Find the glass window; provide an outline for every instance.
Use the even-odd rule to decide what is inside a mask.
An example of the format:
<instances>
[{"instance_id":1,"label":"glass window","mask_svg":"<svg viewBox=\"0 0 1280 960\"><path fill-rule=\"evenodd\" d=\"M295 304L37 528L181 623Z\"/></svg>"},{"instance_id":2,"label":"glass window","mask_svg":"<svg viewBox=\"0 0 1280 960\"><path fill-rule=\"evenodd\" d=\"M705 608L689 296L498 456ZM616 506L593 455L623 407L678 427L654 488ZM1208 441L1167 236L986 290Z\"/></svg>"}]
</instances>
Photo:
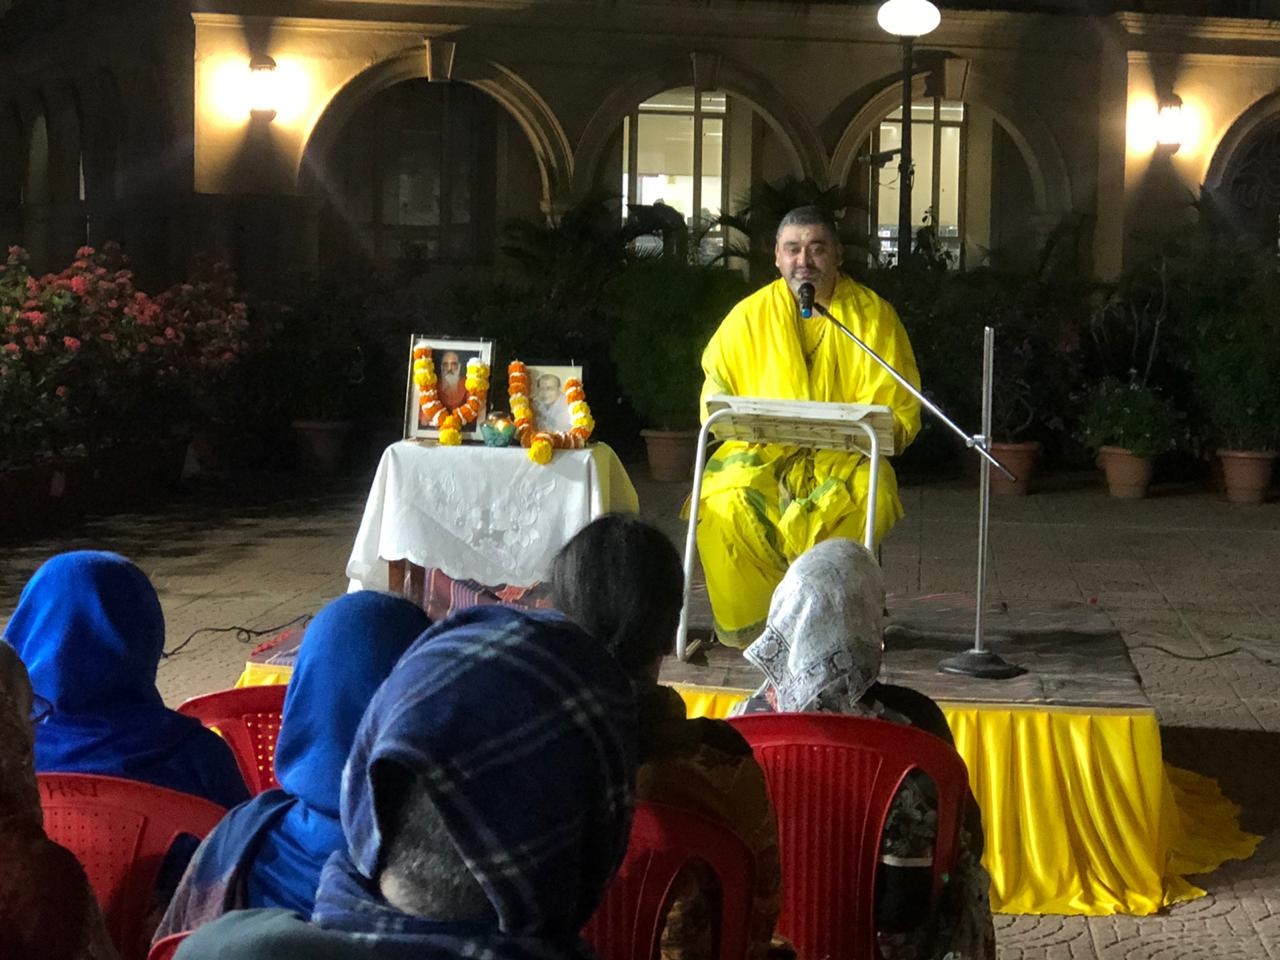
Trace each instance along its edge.
<instances>
[{"instance_id":1,"label":"glass window","mask_svg":"<svg viewBox=\"0 0 1280 960\"><path fill-rule=\"evenodd\" d=\"M914 174L911 191L911 218L913 240L923 226L934 226L940 247L955 266L959 263L961 228L960 171L964 132L964 106L962 102L929 99L913 103L911 108L912 162ZM875 210L875 220L882 256L896 260L898 250L899 174L897 153L902 146L902 111L900 107L888 115L873 135L871 152L881 156L893 152L882 167L871 166L873 179L871 195Z\"/></svg>"},{"instance_id":2,"label":"glass window","mask_svg":"<svg viewBox=\"0 0 1280 960\"><path fill-rule=\"evenodd\" d=\"M495 143L496 105L483 93L464 84L432 84L424 80L410 80L387 89L350 121L335 151L341 195L334 200L343 222L366 253L380 259L418 259L448 261L478 261L490 257L496 204L491 186L495 175Z\"/></svg>"},{"instance_id":3,"label":"glass window","mask_svg":"<svg viewBox=\"0 0 1280 960\"><path fill-rule=\"evenodd\" d=\"M623 214L625 218L629 202L647 206L660 202L679 211L692 229L705 231L699 252L705 260L715 256L723 247L722 231L712 223L725 205L724 159L727 100L724 93L710 92L697 97L692 87L670 89L642 103L623 123ZM638 246L660 248L656 238L640 238Z\"/></svg>"}]
</instances>

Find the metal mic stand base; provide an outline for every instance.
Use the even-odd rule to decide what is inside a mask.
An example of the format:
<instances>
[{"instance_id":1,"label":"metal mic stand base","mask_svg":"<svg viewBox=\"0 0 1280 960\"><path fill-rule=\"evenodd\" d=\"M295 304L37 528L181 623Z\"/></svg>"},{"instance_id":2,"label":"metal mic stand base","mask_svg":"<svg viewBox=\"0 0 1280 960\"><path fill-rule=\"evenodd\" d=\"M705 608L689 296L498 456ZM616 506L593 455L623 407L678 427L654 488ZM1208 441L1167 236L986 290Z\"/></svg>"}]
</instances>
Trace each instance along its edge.
<instances>
[{"instance_id":1,"label":"metal mic stand base","mask_svg":"<svg viewBox=\"0 0 1280 960\"><path fill-rule=\"evenodd\" d=\"M1008 662L992 651L971 649L958 655L944 659L939 664L939 672L985 679L1008 679L1027 673L1025 668Z\"/></svg>"}]
</instances>

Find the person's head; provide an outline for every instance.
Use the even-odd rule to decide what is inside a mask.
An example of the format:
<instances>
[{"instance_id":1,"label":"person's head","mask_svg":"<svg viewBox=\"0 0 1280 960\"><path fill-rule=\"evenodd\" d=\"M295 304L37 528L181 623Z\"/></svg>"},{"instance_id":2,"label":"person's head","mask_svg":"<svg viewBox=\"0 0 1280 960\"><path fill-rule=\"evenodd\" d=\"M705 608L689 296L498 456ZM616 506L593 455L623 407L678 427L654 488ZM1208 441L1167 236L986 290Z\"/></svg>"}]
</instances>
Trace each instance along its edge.
<instances>
[{"instance_id":1,"label":"person's head","mask_svg":"<svg viewBox=\"0 0 1280 960\"><path fill-rule=\"evenodd\" d=\"M635 763L635 702L630 681L602 646L557 613L496 606L471 608L429 629L406 653L373 698L363 718L343 775L340 813L351 863L395 909L441 922L488 920L504 934L574 938L591 914L627 847Z\"/></svg>"},{"instance_id":2,"label":"person's head","mask_svg":"<svg viewBox=\"0 0 1280 960\"><path fill-rule=\"evenodd\" d=\"M683 573L679 554L663 532L634 515L612 514L598 518L579 531L555 556L549 577L552 604L610 650L632 677L639 679L656 679L661 659L672 652L682 603Z\"/></svg>"},{"instance_id":3,"label":"person's head","mask_svg":"<svg viewBox=\"0 0 1280 960\"><path fill-rule=\"evenodd\" d=\"M453 351L446 351L441 355L440 372L442 377L449 382L455 382L460 378L462 368L459 354Z\"/></svg>"},{"instance_id":4,"label":"person's head","mask_svg":"<svg viewBox=\"0 0 1280 960\"><path fill-rule=\"evenodd\" d=\"M763 671L772 690L775 706L781 713L823 709L837 712L858 702L879 677L883 651L884 584L879 566L863 545L849 539L833 539L817 544L794 562L772 596L766 626L760 637L744 651L744 656Z\"/></svg>"},{"instance_id":5,"label":"person's head","mask_svg":"<svg viewBox=\"0 0 1280 960\"><path fill-rule=\"evenodd\" d=\"M817 301L825 304L829 303L837 281L843 253L835 225L828 215L815 206L804 206L789 211L781 220L775 236L775 264L794 296L798 297L799 287L806 282L814 284Z\"/></svg>"},{"instance_id":6,"label":"person's head","mask_svg":"<svg viewBox=\"0 0 1280 960\"><path fill-rule=\"evenodd\" d=\"M543 374L538 377L536 382L537 398L544 404L548 406L554 405L560 396L561 384L560 378L553 374Z\"/></svg>"},{"instance_id":7,"label":"person's head","mask_svg":"<svg viewBox=\"0 0 1280 960\"><path fill-rule=\"evenodd\" d=\"M281 726L275 753L276 774L283 789L318 810L336 819L339 809L339 789L342 772L364 710L397 661L431 624L423 609L401 597L370 590L345 594L325 606L308 625L285 698Z\"/></svg>"},{"instance_id":8,"label":"person's head","mask_svg":"<svg viewBox=\"0 0 1280 960\"><path fill-rule=\"evenodd\" d=\"M13 647L7 642L0 640L0 822L9 820L42 823L42 814L34 769L32 718L33 693L26 669Z\"/></svg>"},{"instance_id":9,"label":"person's head","mask_svg":"<svg viewBox=\"0 0 1280 960\"><path fill-rule=\"evenodd\" d=\"M56 715L89 715L133 707L163 705L154 683L165 640L164 620L158 596L144 573L126 558L109 552L78 551L61 554L43 564L26 586L4 634L27 667L33 687L52 703Z\"/></svg>"}]
</instances>

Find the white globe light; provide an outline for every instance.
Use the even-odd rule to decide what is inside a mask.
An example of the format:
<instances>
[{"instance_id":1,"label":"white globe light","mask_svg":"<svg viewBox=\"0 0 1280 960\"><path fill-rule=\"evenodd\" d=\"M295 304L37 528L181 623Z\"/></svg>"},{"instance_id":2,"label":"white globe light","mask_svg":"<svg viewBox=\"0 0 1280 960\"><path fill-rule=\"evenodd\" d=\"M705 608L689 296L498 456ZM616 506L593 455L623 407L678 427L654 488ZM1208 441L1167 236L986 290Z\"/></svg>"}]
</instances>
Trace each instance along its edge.
<instances>
[{"instance_id":1,"label":"white globe light","mask_svg":"<svg viewBox=\"0 0 1280 960\"><path fill-rule=\"evenodd\" d=\"M890 34L901 37L918 37L930 33L939 26L941 19L940 10L929 0L888 0L879 7L877 18L880 27Z\"/></svg>"}]
</instances>

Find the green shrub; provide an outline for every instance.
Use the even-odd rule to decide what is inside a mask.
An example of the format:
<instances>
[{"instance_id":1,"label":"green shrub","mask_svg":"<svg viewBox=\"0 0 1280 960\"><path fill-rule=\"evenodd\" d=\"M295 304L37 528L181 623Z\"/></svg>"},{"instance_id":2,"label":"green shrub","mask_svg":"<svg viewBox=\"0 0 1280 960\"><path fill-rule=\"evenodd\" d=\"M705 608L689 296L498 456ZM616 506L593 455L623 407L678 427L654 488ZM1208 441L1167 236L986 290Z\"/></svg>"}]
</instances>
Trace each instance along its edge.
<instances>
[{"instance_id":1,"label":"green shrub","mask_svg":"<svg viewBox=\"0 0 1280 960\"><path fill-rule=\"evenodd\" d=\"M612 345L612 355L622 392L646 423L660 429L695 429L699 418L699 395L703 380L699 357L724 316L749 290L740 274L720 268L690 265L671 259L636 260L616 277L610 288L610 300L616 305L617 317Z\"/></svg>"},{"instance_id":2,"label":"green shrub","mask_svg":"<svg viewBox=\"0 0 1280 960\"><path fill-rule=\"evenodd\" d=\"M1149 457L1176 447L1179 429L1179 418L1170 400L1155 391L1135 383L1126 384L1108 377L1093 396L1083 418L1081 440L1093 450L1107 445L1126 449L1139 457Z\"/></svg>"}]
</instances>

